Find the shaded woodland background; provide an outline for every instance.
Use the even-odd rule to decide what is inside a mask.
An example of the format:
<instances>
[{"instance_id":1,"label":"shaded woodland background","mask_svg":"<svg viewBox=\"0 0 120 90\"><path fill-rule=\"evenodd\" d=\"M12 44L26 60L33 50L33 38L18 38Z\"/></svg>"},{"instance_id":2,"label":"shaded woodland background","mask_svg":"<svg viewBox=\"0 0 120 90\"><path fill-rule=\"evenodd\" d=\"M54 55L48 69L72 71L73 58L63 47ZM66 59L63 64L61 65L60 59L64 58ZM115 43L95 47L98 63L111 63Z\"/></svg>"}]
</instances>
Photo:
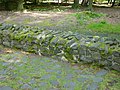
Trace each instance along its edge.
<instances>
[{"instance_id":1,"label":"shaded woodland background","mask_svg":"<svg viewBox=\"0 0 120 90\"><path fill-rule=\"evenodd\" d=\"M37 6L51 6L49 5L56 6L71 6L73 8L80 8L81 6L83 7L87 7L89 8L87 9L92 11L92 7L93 5L102 6L111 7L116 6L120 6L120 0L0 0L0 10L22 10L30 7Z\"/></svg>"}]
</instances>

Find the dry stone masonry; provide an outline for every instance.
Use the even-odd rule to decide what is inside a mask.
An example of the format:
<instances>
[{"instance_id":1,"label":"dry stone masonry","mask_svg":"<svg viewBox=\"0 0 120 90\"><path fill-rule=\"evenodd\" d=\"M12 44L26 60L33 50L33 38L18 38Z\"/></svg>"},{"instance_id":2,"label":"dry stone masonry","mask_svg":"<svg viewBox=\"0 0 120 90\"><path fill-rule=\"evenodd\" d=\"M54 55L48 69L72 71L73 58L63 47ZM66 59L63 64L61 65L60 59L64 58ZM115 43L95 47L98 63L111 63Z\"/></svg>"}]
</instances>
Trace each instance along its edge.
<instances>
[{"instance_id":1,"label":"dry stone masonry","mask_svg":"<svg viewBox=\"0 0 120 90\"><path fill-rule=\"evenodd\" d=\"M78 63L82 61L82 62L87 63L94 63L100 65L106 66L112 69L114 69L118 71L120 71L120 40L107 38L108 37L91 36L87 36L81 35L77 33L67 32L63 31L47 30L41 29L38 27L23 26L19 25L5 24L0 24L0 44L13 48L17 48L21 49L25 51L32 52L48 56L56 57L60 59L61 60L66 60L66 61Z\"/></svg>"}]
</instances>

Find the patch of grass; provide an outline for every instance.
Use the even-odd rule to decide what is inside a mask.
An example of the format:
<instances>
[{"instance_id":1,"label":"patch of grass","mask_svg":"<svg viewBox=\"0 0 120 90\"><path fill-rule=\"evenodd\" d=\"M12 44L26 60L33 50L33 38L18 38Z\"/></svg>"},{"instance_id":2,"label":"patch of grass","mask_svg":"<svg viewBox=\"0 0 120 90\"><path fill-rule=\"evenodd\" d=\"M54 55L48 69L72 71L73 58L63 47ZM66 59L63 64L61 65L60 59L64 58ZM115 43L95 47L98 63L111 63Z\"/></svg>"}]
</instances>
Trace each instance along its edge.
<instances>
[{"instance_id":1,"label":"patch of grass","mask_svg":"<svg viewBox=\"0 0 120 90\"><path fill-rule=\"evenodd\" d=\"M104 79L102 83L101 81L100 88L99 86L100 90L119 90L120 88L120 75L119 77L120 73L119 72L112 70L114 71L110 71L109 73L106 73L108 74L104 76Z\"/></svg>"},{"instance_id":2,"label":"patch of grass","mask_svg":"<svg viewBox=\"0 0 120 90\"><path fill-rule=\"evenodd\" d=\"M120 33L120 24L116 24L112 25L114 24L109 24L105 21L101 21L97 23L94 23L96 22L91 23L88 25L87 26L88 29L90 29L95 32L109 33L116 33L114 34L119 33Z\"/></svg>"},{"instance_id":3,"label":"patch of grass","mask_svg":"<svg viewBox=\"0 0 120 90\"><path fill-rule=\"evenodd\" d=\"M75 14L76 18L78 18L78 19L82 17L84 17L84 19L97 18L99 18L105 15L103 14L98 13L87 11L82 11L84 12L80 12Z\"/></svg>"},{"instance_id":4,"label":"patch of grass","mask_svg":"<svg viewBox=\"0 0 120 90\"><path fill-rule=\"evenodd\" d=\"M40 26L47 27L54 26L55 24L50 22L50 20L44 20L44 21L39 23Z\"/></svg>"},{"instance_id":5,"label":"patch of grass","mask_svg":"<svg viewBox=\"0 0 120 90\"><path fill-rule=\"evenodd\" d=\"M82 12L81 12L73 14L77 19L81 25L82 24L83 24L87 22L88 20L96 18L99 18L106 15L98 13L88 11L84 11Z\"/></svg>"}]
</instances>

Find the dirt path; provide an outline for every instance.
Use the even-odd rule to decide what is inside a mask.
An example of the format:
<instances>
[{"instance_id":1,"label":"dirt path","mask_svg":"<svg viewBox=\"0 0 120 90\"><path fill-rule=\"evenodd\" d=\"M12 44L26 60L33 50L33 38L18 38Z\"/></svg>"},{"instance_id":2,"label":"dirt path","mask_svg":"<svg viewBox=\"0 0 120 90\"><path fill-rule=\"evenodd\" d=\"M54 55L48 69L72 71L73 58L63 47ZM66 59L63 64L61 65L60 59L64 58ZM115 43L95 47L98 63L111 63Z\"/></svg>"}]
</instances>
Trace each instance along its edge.
<instances>
[{"instance_id":1,"label":"dirt path","mask_svg":"<svg viewBox=\"0 0 120 90\"><path fill-rule=\"evenodd\" d=\"M27 23L28 24L32 24L39 23L43 21L52 18L50 19L58 20L66 16L67 15L73 13L71 12L33 12L35 11L31 12L30 11L26 12L28 11L20 12L13 12L1 11L0 14L0 24L2 22L15 23L19 24L23 24Z\"/></svg>"}]
</instances>

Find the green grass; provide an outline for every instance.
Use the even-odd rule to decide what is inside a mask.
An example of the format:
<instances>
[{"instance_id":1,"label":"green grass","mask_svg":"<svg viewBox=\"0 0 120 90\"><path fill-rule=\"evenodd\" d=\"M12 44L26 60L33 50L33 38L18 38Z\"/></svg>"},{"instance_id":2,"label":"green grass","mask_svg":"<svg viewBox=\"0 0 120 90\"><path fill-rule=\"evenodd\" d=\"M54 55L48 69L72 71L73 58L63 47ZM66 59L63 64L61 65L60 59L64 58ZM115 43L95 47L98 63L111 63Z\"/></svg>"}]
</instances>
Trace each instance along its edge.
<instances>
[{"instance_id":1,"label":"green grass","mask_svg":"<svg viewBox=\"0 0 120 90\"><path fill-rule=\"evenodd\" d=\"M95 32L109 33L112 34L110 33L114 34L113 33L115 34L118 33L116 34L120 33L120 24L110 24L105 21L101 21L96 23L94 22L90 24L86 26L88 27L86 28L90 29Z\"/></svg>"},{"instance_id":2,"label":"green grass","mask_svg":"<svg viewBox=\"0 0 120 90\"><path fill-rule=\"evenodd\" d=\"M97 18L99 18L105 15L101 13L98 13L100 14L93 12L88 11L85 11L77 13L74 15L78 18L76 19L81 19L79 18L84 17L84 19Z\"/></svg>"},{"instance_id":3,"label":"green grass","mask_svg":"<svg viewBox=\"0 0 120 90\"><path fill-rule=\"evenodd\" d=\"M71 15L74 17L76 17L77 24L75 25L77 26L74 26L76 28L71 27L71 31L73 32L77 32L81 34L87 35L91 35L95 36L93 35L103 36L107 37L120 39L120 35L119 37L120 31L120 23L115 24L111 24L105 20L102 19L106 17L106 16L105 14L92 12L85 11L83 12L79 12ZM74 25L70 25L72 26Z\"/></svg>"},{"instance_id":4,"label":"green grass","mask_svg":"<svg viewBox=\"0 0 120 90\"><path fill-rule=\"evenodd\" d=\"M119 77L120 73L113 70L111 71L106 75L105 74L104 79L102 83L100 83L100 89L98 90L119 90L120 88L120 75Z\"/></svg>"},{"instance_id":5,"label":"green grass","mask_svg":"<svg viewBox=\"0 0 120 90\"><path fill-rule=\"evenodd\" d=\"M73 14L77 19L78 20L80 24L86 24L88 21L89 20L102 17L106 15L105 14L99 13L99 14L94 12L86 11L82 11L84 12L80 12Z\"/></svg>"},{"instance_id":6,"label":"green grass","mask_svg":"<svg viewBox=\"0 0 120 90\"><path fill-rule=\"evenodd\" d=\"M95 23L94 19L99 18L103 19L101 18L107 16L104 14L92 12L86 11L82 12L76 13L74 15L79 23L80 25L85 27L84 30L85 33L86 31L91 30L93 32L100 33L104 33L115 34L118 33L116 34L120 33L120 24L109 24L107 21L103 20L96 22ZM80 31L78 30L80 29L76 30L76 31Z\"/></svg>"}]
</instances>

